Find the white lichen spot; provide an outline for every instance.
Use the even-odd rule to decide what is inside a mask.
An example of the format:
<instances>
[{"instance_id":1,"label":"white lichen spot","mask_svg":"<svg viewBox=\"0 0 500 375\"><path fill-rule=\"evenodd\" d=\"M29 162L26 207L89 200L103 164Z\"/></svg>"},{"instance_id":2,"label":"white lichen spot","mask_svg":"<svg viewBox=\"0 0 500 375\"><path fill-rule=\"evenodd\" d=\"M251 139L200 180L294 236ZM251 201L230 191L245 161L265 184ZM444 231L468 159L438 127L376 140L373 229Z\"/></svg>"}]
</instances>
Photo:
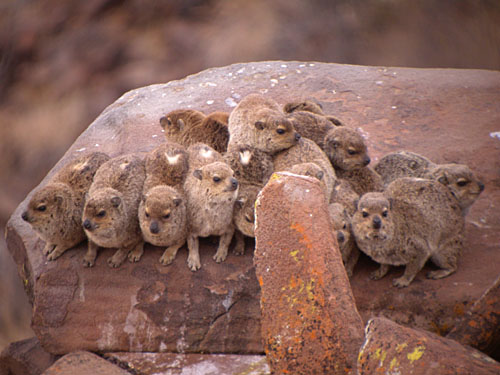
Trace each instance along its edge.
<instances>
[{"instance_id":1,"label":"white lichen spot","mask_svg":"<svg viewBox=\"0 0 500 375\"><path fill-rule=\"evenodd\" d=\"M227 76L232 77L233 75L233 73L231 72L227 74L229 75Z\"/></svg>"},{"instance_id":2,"label":"white lichen spot","mask_svg":"<svg viewBox=\"0 0 500 375\"><path fill-rule=\"evenodd\" d=\"M397 106L391 106L391 109L397 109Z\"/></svg>"},{"instance_id":3,"label":"white lichen spot","mask_svg":"<svg viewBox=\"0 0 500 375\"><path fill-rule=\"evenodd\" d=\"M313 67L316 65L312 63L311 64L310 62L309 67Z\"/></svg>"},{"instance_id":4,"label":"white lichen spot","mask_svg":"<svg viewBox=\"0 0 500 375\"><path fill-rule=\"evenodd\" d=\"M78 152L82 152L86 150L86 148L84 147L75 151Z\"/></svg>"},{"instance_id":5,"label":"white lichen spot","mask_svg":"<svg viewBox=\"0 0 500 375\"><path fill-rule=\"evenodd\" d=\"M301 70L297 69L296 68L296 72L299 74L303 73L302 72Z\"/></svg>"},{"instance_id":6,"label":"white lichen spot","mask_svg":"<svg viewBox=\"0 0 500 375\"><path fill-rule=\"evenodd\" d=\"M231 96L235 99L240 99L241 97L241 95L236 93L233 93Z\"/></svg>"},{"instance_id":7,"label":"white lichen spot","mask_svg":"<svg viewBox=\"0 0 500 375\"><path fill-rule=\"evenodd\" d=\"M286 64L282 64L281 67L283 68L287 68L287 65Z\"/></svg>"},{"instance_id":8,"label":"white lichen spot","mask_svg":"<svg viewBox=\"0 0 500 375\"><path fill-rule=\"evenodd\" d=\"M308 189L306 189L306 193L309 193L311 191Z\"/></svg>"},{"instance_id":9,"label":"white lichen spot","mask_svg":"<svg viewBox=\"0 0 500 375\"><path fill-rule=\"evenodd\" d=\"M231 306L232 304L232 300L233 292L231 289L228 294L226 296L222 302L222 304L227 312Z\"/></svg>"},{"instance_id":10,"label":"white lichen spot","mask_svg":"<svg viewBox=\"0 0 500 375\"><path fill-rule=\"evenodd\" d=\"M225 99L225 104L229 106L230 107L236 107L237 105L237 104L234 100L233 98L229 97Z\"/></svg>"},{"instance_id":11,"label":"white lichen spot","mask_svg":"<svg viewBox=\"0 0 500 375\"><path fill-rule=\"evenodd\" d=\"M217 85L216 83L210 82L204 82L199 84L200 87L216 87Z\"/></svg>"},{"instance_id":12,"label":"white lichen spot","mask_svg":"<svg viewBox=\"0 0 500 375\"><path fill-rule=\"evenodd\" d=\"M206 104L210 105L214 103L214 100L208 100L207 99Z\"/></svg>"},{"instance_id":13,"label":"white lichen spot","mask_svg":"<svg viewBox=\"0 0 500 375\"><path fill-rule=\"evenodd\" d=\"M153 136L152 134L152 138L155 138L159 135L154 134Z\"/></svg>"},{"instance_id":14,"label":"white lichen spot","mask_svg":"<svg viewBox=\"0 0 500 375\"><path fill-rule=\"evenodd\" d=\"M287 78L287 76L283 75L278 78L281 80L283 80Z\"/></svg>"},{"instance_id":15,"label":"white lichen spot","mask_svg":"<svg viewBox=\"0 0 500 375\"><path fill-rule=\"evenodd\" d=\"M304 64L300 64L299 67L303 67L302 68L307 66Z\"/></svg>"},{"instance_id":16,"label":"white lichen spot","mask_svg":"<svg viewBox=\"0 0 500 375\"><path fill-rule=\"evenodd\" d=\"M362 97L358 95L357 98L357 99L361 99Z\"/></svg>"},{"instance_id":17,"label":"white lichen spot","mask_svg":"<svg viewBox=\"0 0 500 375\"><path fill-rule=\"evenodd\" d=\"M379 81L381 80L377 81L374 83L377 85L382 85L383 83L383 81Z\"/></svg>"},{"instance_id":18,"label":"white lichen spot","mask_svg":"<svg viewBox=\"0 0 500 375\"><path fill-rule=\"evenodd\" d=\"M166 93L162 93L162 97L165 97L166 95Z\"/></svg>"},{"instance_id":19,"label":"white lichen spot","mask_svg":"<svg viewBox=\"0 0 500 375\"><path fill-rule=\"evenodd\" d=\"M258 91L262 94L265 94L270 90L266 89L261 89Z\"/></svg>"},{"instance_id":20,"label":"white lichen spot","mask_svg":"<svg viewBox=\"0 0 500 375\"><path fill-rule=\"evenodd\" d=\"M168 349L167 348L166 344L162 341L160 344L159 350L160 352L164 352Z\"/></svg>"},{"instance_id":21,"label":"white lichen spot","mask_svg":"<svg viewBox=\"0 0 500 375\"><path fill-rule=\"evenodd\" d=\"M160 131L163 133L166 131L163 129Z\"/></svg>"},{"instance_id":22,"label":"white lichen spot","mask_svg":"<svg viewBox=\"0 0 500 375\"><path fill-rule=\"evenodd\" d=\"M99 147L99 143L98 145L96 142L95 147Z\"/></svg>"},{"instance_id":23,"label":"white lichen spot","mask_svg":"<svg viewBox=\"0 0 500 375\"><path fill-rule=\"evenodd\" d=\"M499 140L500 140L500 131L496 131L498 132L492 132L488 135L490 135L490 137L495 138Z\"/></svg>"},{"instance_id":24,"label":"white lichen spot","mask_svg":"<svg viewBox=\"0 0 500 375\"><path fill-rule=\"evenodd\" d=\"M243 73L245 71L245 67L244 67L240 69L235 73L239 74Z\"/></svg>"}]
</instances>

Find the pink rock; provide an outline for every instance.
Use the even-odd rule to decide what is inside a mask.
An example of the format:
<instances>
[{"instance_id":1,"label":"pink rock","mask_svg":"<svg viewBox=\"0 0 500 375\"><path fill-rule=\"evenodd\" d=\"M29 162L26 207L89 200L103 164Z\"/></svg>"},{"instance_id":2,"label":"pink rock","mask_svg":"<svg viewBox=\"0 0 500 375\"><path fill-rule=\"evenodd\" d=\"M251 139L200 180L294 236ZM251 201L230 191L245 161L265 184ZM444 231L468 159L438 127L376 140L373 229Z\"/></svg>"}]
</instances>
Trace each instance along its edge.
<instances>
[{"instance_id":1,"label":"pink rock","mask_svg":"<svg viewBox=\"0 0 500 375\"><path fill-rule=\"evenodd\" d=\"M81 375L127 375L130 373L124 370L119 367L92 353L83 351L78 351L67 354L58 360L42 374L45 375L58 375L62 374Z\"/></svg>"},{"instance_id":2,"label":"pink rock","mask_svg":"<svg viewBox=\"0 0 500 375\"><path fill-rule=\"evenodd\" d=\"M37 338L35 337L28 339L11 343L0 355L0 375L39 375L49 367L56 361L57 357L45 351L41 346Z\"/></svg>"}]
</instances>

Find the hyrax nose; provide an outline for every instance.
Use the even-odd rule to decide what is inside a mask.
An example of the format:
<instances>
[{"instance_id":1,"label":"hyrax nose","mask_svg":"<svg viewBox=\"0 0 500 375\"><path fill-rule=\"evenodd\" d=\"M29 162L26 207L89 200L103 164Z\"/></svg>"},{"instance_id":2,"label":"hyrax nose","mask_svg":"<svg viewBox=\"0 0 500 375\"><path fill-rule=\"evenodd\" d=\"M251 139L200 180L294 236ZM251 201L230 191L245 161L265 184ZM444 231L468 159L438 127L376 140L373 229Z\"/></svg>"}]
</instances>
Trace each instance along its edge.
<instances>
[{"instance_id":1,"label":"hyrax nose","mask_svg":"<svg viewBox=\"0 0 500 375\"><path fill-rule=\"evenodd\" d=\"M151 233L156 234L160 233L159 232L159 227L157 222L156 221L152 221L150 225L150 229Z\"/></svg>"},{"instance_id":2,"label":"hyrax nose","mask_svg":"<svg viewBox=\"0 0 500 375\"><path fill-rule=\"evenodd\" d=\"M299 133L295 133L295 139L297 142L301 139L301 135Z\"/></svg>"},{"instance_id":3,"label":"hyrax nose","mask_svg":"<svg viewBox=\"0 0 500 375\"><path fill-rule=\"evenodd\" d=\"M370 157L367 155L365 155L363 159L363 162L364 166L367 166L371 161Z\"/></svg>"},{"instance_id":4,"label":"hyrax nose","mask_svg":"<svg viewBox=\"0 0 500 375\"><path fill-rule=\"evenodd\" d=\"M230 182L231 184L231 190L233 191L237 189L238 187L238 182L235 178L231 178Z\"/></svg>"},{"instance_id":5,"label":"hyrax nose","mask_svg":"<svg viewBox=\"0 0 500 375\"><path fill-rule=\"evenodd\" d=\"M83 227L88 230L91 230L92 228L92 224L90 220L89 219L85 219L83 223Z\"/></svg>"},{"instance_id":6,"label":"hyrax nose","mask_svg":"<svg viewBox=\"0 0 500 375\"><path fill-rule=\"evenodd\" d=\"M343 243L345 241L345 237L343 233L339 231L337 233L337 239L338 243Z\"/></svg>"},{"instance_id":7,"label":"hyrax nose","mask_svg":"<svg viewBox=\"0 0 500 375\"><path fill-rule=\"evenodd\" d=\"M29 220L28 212L26 211L24 211L21 216L23 220L28 222Z\"/></svg>"},{"instance_id":8,"label":"hyrax nose","mask_svg":"<svg viewBox=\"0 0 500 375\"><path fill-rule=\"evenodd\" d=\"M382 221L380 217L379 216L375 216L373 219L372 224L373 222L373 228L376 229L380 229L382 224Z\"/></svg>"}]
</instances>

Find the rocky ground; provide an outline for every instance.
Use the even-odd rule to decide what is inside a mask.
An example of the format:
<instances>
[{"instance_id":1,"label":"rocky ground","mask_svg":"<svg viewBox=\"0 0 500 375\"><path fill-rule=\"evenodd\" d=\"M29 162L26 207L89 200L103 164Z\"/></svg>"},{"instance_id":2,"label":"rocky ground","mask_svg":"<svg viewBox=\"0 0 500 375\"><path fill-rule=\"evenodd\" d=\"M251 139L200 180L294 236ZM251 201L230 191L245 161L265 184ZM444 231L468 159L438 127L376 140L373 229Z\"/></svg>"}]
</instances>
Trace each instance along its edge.
<instances>
[{"instance_id":1,"label":"rocky ground","mask_svg":"<svg viewBox=\"0 0 500 375\"><path fill-rule=\"evenodd\" d=\"M152 0L90 0L85 2L45 0L35 2L7 0L0 5L0 221L2 228L17 205L59 159L73 141L103 109L125 92L136 87L178 79L208 67L226 65L234 62L277 59L290 60L310 60L369 65L500 69L500 5L495 1L442 1L438 3L430 0L416 4L410 0L395 2L370 1L359 6L347 0L334 2L319 0L309 2L278 0L270 4L262 0L250 2L239 0L229 2L200 0L159 2ZM0 351L7 343L32 335L28 327L31 312L24 295L23 286L1 239L0 246L0 299L5 302L0 305Z\"/></svg>"}]
</instances>

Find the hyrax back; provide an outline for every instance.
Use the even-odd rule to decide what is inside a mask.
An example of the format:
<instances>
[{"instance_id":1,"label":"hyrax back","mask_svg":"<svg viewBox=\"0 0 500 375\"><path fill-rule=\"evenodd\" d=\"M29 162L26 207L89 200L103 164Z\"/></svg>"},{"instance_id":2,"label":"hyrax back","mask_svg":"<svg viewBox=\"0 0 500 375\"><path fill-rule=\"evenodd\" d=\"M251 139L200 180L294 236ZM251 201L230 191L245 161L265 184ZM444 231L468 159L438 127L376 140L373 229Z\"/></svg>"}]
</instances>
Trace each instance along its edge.
<instances>
[{"instance_id":1,"label":"hyrax back","mask_svg":"<svg viewBox=\"0 0 500 375\"><path fill-rule=\"evenodd\" d=\"M324 172L322 180L324 181L326 188L326 196L328 201L330 197L336 181L336 174L324 152L312 141L305 138L301 138L298 144L286 150L282 151L274 156L274 165L275 171L288 171L296 164L311 162L319 166Z\"/></svg>"},{"instance_id":2,"label":"hyrax back","mask_svg":"<svg viewBox=\"0 0 500 375\"><path fill-rule=\"evenodd\" d=\"M222 112L215 112L206 116L202 113L198 111L189 109L179 109L171 112L160 118L160 124L164 130L167 140L175 142L187 147L195 143L202 142L206 143L219 152L226 152L229 138L228 124L229 114Z\"/></svg>"},{"instance_id":3,"label":"hyrax back","mask_svg":"<svg viewBox=\"0 0 500 375\"><path fill-rule=\"evenodd\" d=\"M387 272L390 265L406 265L404 276L394 280L394 285L400 287L408 286L416 275L430 258L440 269L429 273L427 277L436 279L448 276L456 270L463 243L464 220L459 205L445 186L433 180L413 178L399 178L390 184L384 193L367 193L359 200L358 209L352 219L352 228L359 248L382 266L371 276L375 279L383 277Z\"/></svg>"},{"instance_id":4,"label":"hyrax back","mask_svg":"<svg viewBox=\"0 0 500 375\"><path fill-rule=\"evenodd\" d=\"M233 216L234 203L238 194L238 182L233 176L233 170L224 162L217 161L212 163L201 166L197 169L191 169L185 181L184 188L187 199L187 209L189 226L188 243L188 266L193 272L201 267L199 255L199 242L198 237L205 237L213 235L220 236L219 246L214 258L217 263L225 260L230 242L234 233Z\"/></svg>"},{"instance_id":5,"label":"hyrax back","mask_svg":"<svg viewBox=\"0 0 500 375\"><path fill-rule=\"evenodd\" d=\"M156 246L167 246L159 262L165 265L172 263L176 255L179 248L183 246L187 238L187 223L186 200L183 193L173 187L165 185L158 185L144 192L143 197L140 203L138 213L140 226L144 240Z\"/></svg>"},{"instance_id":6,"label":"hyrax back","mask_svg":"<svg viewBox=\"0 0 500 375\"><path fill-rule=\"evenodd\" d=\"M367 152L366 145L361 134L354 129L345 126L333 128L326 134L324 142L324 150L335 170L337 177L348 181L352 186L355 192L360 195L372 191L383 191L383 183L381 177L372 169L367 165L371 162Z\"/></svg>"},{"instance_id":7,"label":"hyrax back","mask_svg":"<svg viewBox=\"0 0 500 375\"><path fill-rule=\"evenodd\" d=\"M296 144L301 137L295 130L292 122L281 110L277 103L273 100L257 94L252 94L245 97L230 114L228 126L230 135L228 149L235 145L248 145L260 150L267 152L271 155L282 150L284 150Z\"/></svg>"},{"instance_id":8,"label":"hyrax back","mask_svg":"<svg viewBox=\"0 0 500 375\"><path fill-rule=\"evenodd\" d=\"M304 111L314 113L320 115L324 115L323 107L318 101L313 98L308 99L292 101L285 104L282 110L286 113L291 113L295 112Z\"/></svg>"},{"instance_id":9,"label":"hyrax back","mask_svg":"<svg viewBox=\"0 0 500 375\"><path fill-rule=\"evenodd\" d=\"M85 239L85 235L81 224L81 220L86 194L100 165L110 159L105 153L95 152L74 159L62 167L45 186L34 193L29 202L26 210L22 215L22 219L30 224L37 234L46 242L43 252L49 260L55 260L67 250Z\"/></svg>"},{"instance_id":10,"label":"hyrax back","mask_svg":"<svg viewBox=\"0 0 500 375\"><path fill-rule=\"evenodd\" d=\"M313 141L322 149L324 149L324 141L326 134L336 126L328 119L324 116L305 111L298 111L290 114L289 117L293 122L294 128L300 135Z\"/></svg>"},{"instance_id":11,"label":"hyrax back","mask_svg":"<svg viewBox=\"0 0 500 375\"><path fill-rule=\"evenodd\" d=\"M84 266L90 267L94 265L98 247L119 248L108 262L111 267L119 267L128 254L130 261L139 261L143 251L143 242L137 214L145 177L145 168L143 160L136 155L130 154L112 159L102 165L97 172L90 188L82 219L85 232L89 240L89 245L87 253L84 258Z\"/></svg>"},{"instance_id":12,"label":"hyrax back","mask_svg":"<svg viewBox=\"0 0 500 375\"><path fill-rule=\"evenodd\" d=\"M336 236L339 247L347 274L350 278L353 274L353 270L359 258L359 250L356 245L353 237L351 233L351 218L344 206L339 203L331 203L329 206L329 213L332 223L332 229Z\"/></svg>"},{"instance_id":13,"label":"hyrax back","mask_svg":"<svg viewBox=\"0 0 500 375\"><path fill-rule=\"evenodd\" d=\"M235 177L239 181L240 185L245 183L265 185L267 182L274 170L273 158L268 153L247 145L235 145L230 148L224 156L224 160L231 168L234 172Z\"/></svg>"},{"instance_id":14,"label":"hyrax back","mask_svg":"<svg viewBox=\"0 0 500 375\"><path fill-rule=\"evenodd\" d=\"M167 141L156 148L146 155L145 160L146 179L144 183L143 191L146 192L151 188L158 185L164 185L173 186L177 188L182 188L189 166L189 162L188 153L184 147L176 143Z\"/></svg>"},{"instance_id":15,"label":"hyrax back","mask_svg":"<svg viewBox=\"0 0 500 375\"><path fill-rule=\"evenodd\" d=\"M203 143L197 143L188 147L187 151L188 155L189 167L189 171L192 171L201 167L202 166L218 161L223 162L223 156L213 148Z\"/></svg>"},{"instance_id":16,"label":"hyrax back","mask_svg":"<svg viewBox=\"0 0 500 375\"><path fill-rule=\"evenodd\" d=\"M387 154L380 159L374 167L374 169L381 177L386 186L397 178L404 177L410 177L425 178L425 174L427 173L429 166L433 164L429 159L415 153L407 151L400 151Z\"/></svg>"}]
</instances>

